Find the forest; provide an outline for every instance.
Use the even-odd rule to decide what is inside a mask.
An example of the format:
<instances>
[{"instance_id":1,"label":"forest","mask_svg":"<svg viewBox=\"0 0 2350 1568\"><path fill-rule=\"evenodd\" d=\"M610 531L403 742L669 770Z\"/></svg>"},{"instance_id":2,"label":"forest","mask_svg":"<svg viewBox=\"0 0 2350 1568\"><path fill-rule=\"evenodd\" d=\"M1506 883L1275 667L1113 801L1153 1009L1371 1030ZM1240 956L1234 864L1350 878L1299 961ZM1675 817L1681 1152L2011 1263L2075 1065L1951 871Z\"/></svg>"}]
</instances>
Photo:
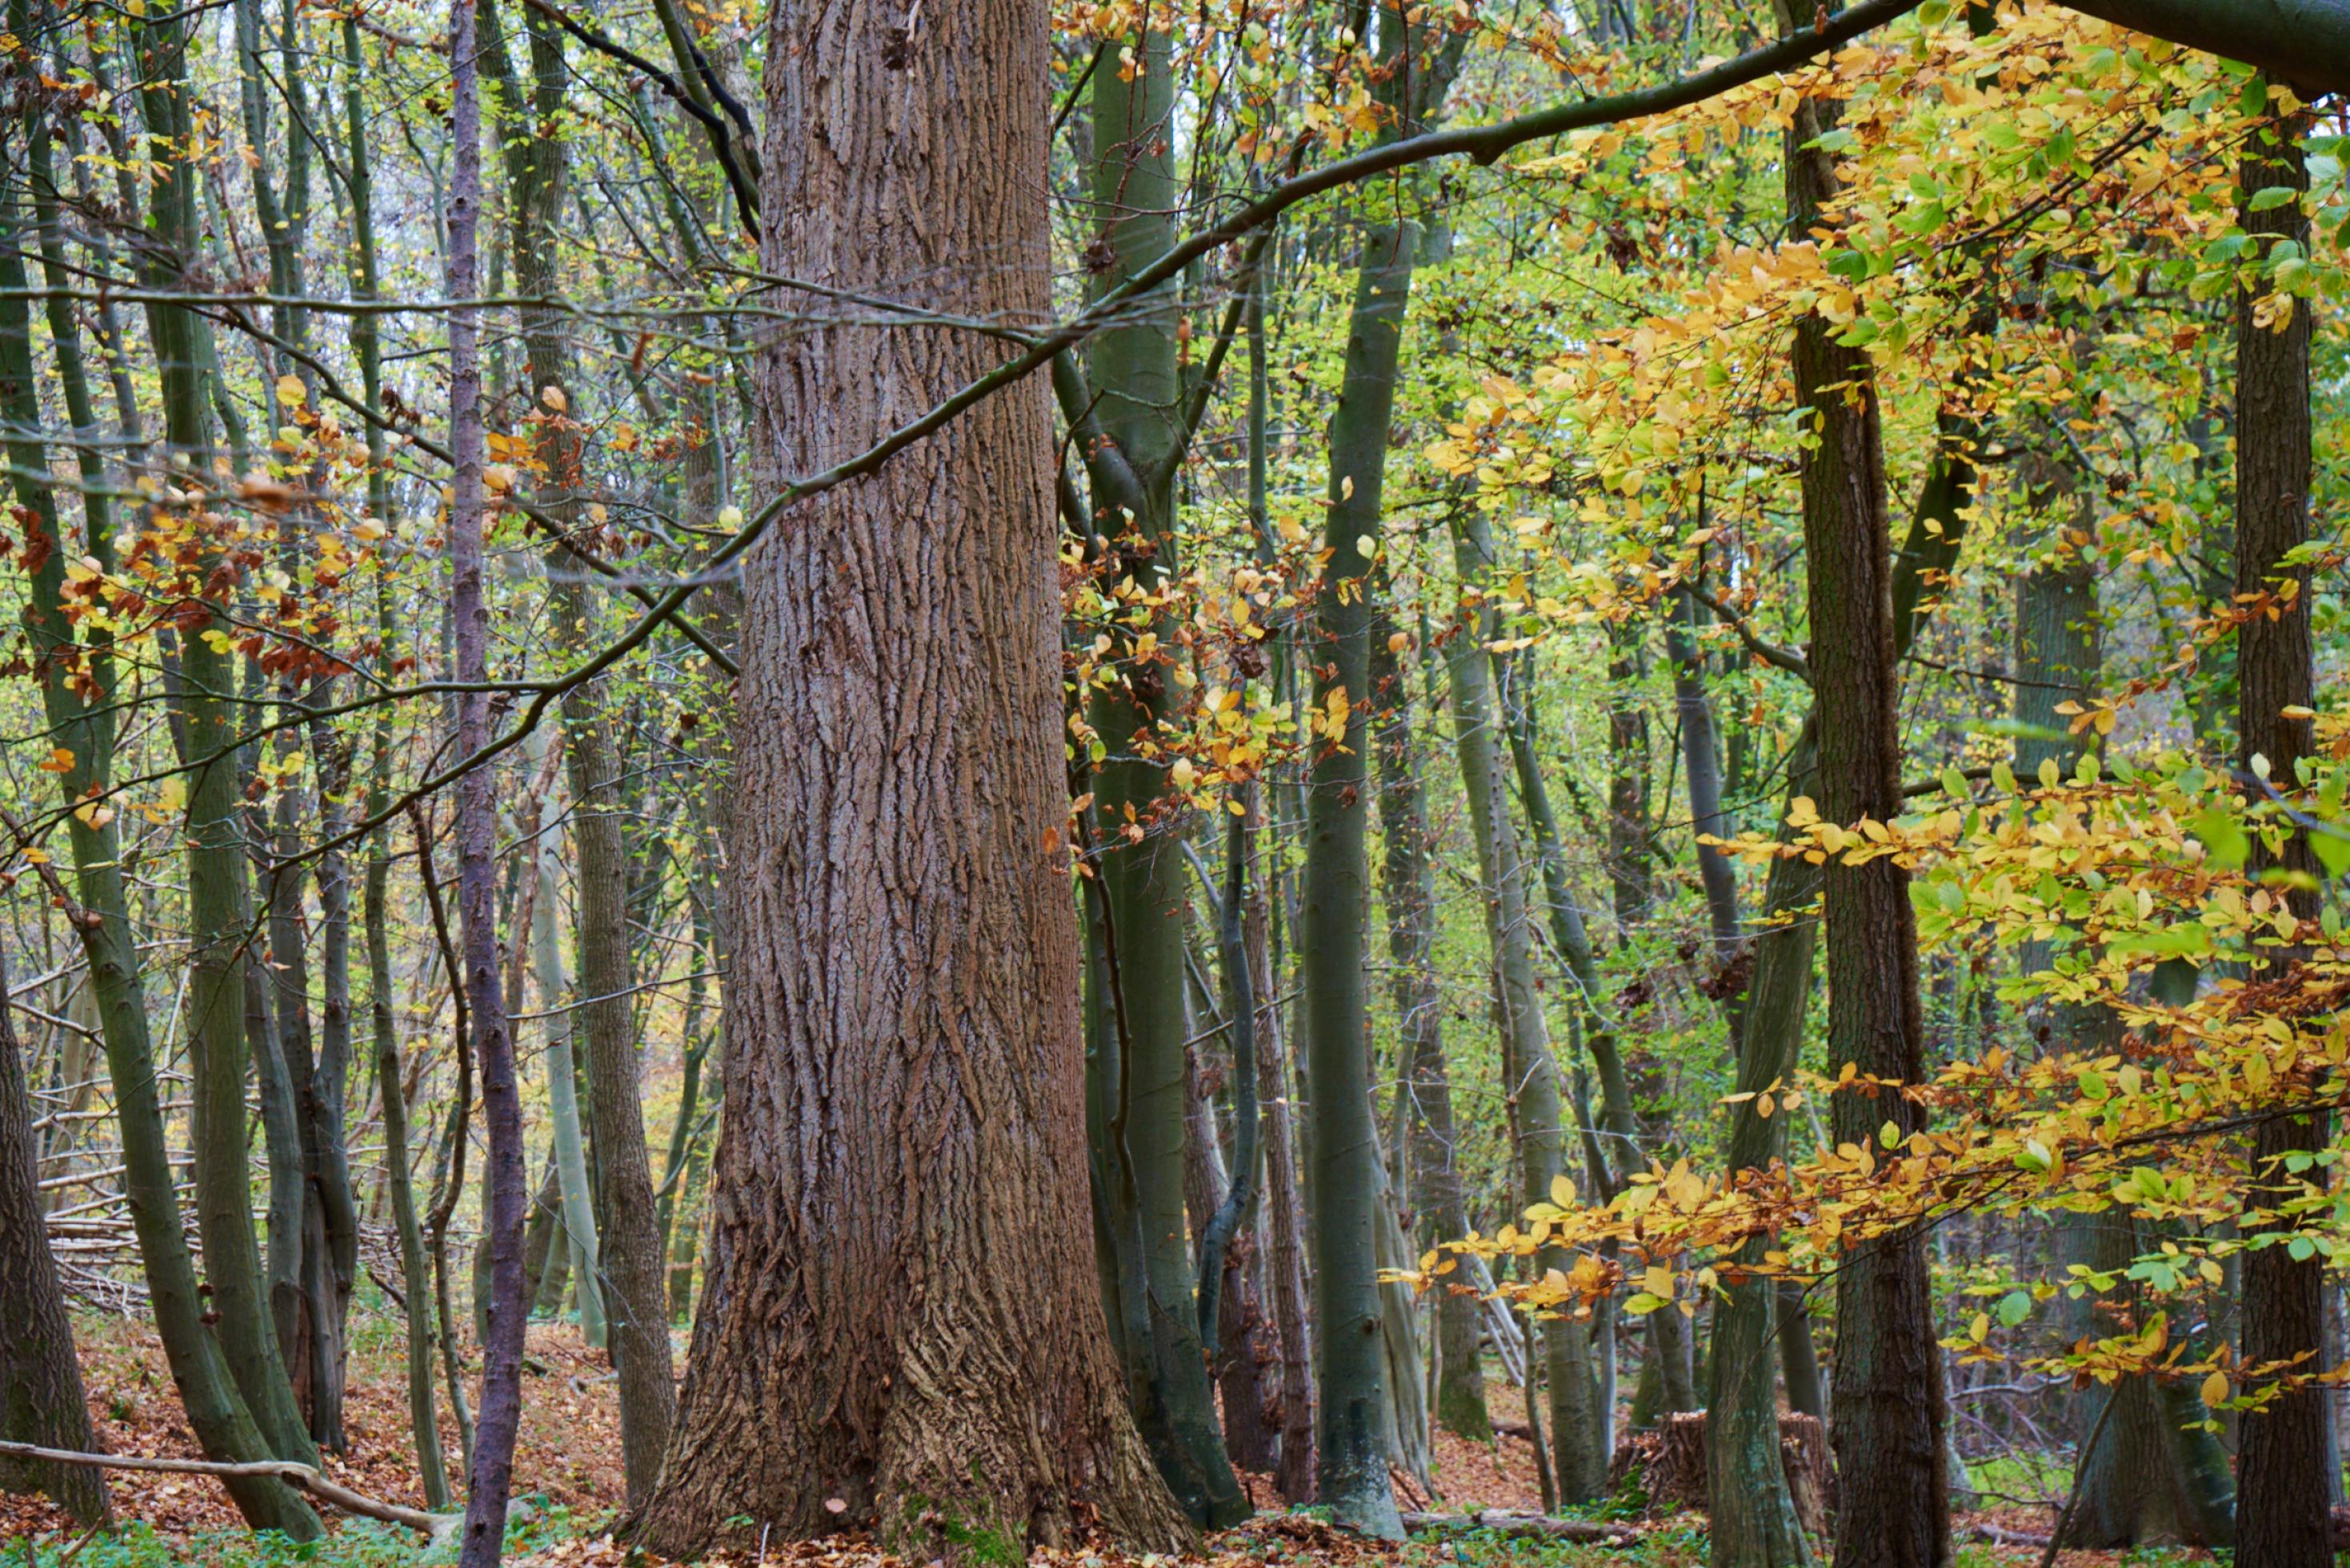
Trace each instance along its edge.
<instances>
[{"instance_id":1,"label":"forest","mask_svg":"<svg viewBox=\"0 0 2350 1568\"><path fill-rule=\"evenodd\" d=\"M2052 1568L2187 1563L2319 1568L2350 1547L2350 0L0 0L0 1556L42 1564L1201 1568Z\"/></svg>"}]
</instances>

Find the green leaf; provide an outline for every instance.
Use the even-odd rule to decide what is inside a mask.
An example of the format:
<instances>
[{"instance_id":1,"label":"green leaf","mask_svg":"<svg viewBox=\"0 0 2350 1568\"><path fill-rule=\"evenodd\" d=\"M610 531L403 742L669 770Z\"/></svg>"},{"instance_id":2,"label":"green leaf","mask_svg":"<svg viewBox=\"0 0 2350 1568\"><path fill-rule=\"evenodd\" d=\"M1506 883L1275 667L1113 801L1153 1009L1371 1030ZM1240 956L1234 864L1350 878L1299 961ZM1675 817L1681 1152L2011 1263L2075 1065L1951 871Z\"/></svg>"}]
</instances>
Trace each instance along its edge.
<instances>
[{"instance_id":1,"label":"green leaf","mask_svg":"<svg viewBox=\"0 0 2350 1568\"><path fill-rule=\"evenodd\" d=\"M2250 847L2248 839L2230 814L2216 805L2201 813L2190 826L2195 836L2203 843L2210 858L2223 868L2239 868L2243 865Z\"/></svg>"},{"instance_id":2,"label":"green leaf","mask_svg":"<svg viewBox=\"0 0 2350 1568\"><path fill-rule=\"evenodd\" d=\"M2295 201L2301 192L2289 186L2271 186L2255 192L2245 204L2248 211L2256 213L2272 210Z\"/></svg>"},{"instance_id":3,"label":"green leaf","mask_svg":"<svg viewBox=\"0 0 2350 1568\"><path fill-rule=\"evenodd\" d=\"M2001 1324L2011 1328L2020 1325L2030 1314L2033 1303L2029 1292L2019 1289L2008 1293L1998 1303L1996 1314Z\"/></svg>"}]
</instances>

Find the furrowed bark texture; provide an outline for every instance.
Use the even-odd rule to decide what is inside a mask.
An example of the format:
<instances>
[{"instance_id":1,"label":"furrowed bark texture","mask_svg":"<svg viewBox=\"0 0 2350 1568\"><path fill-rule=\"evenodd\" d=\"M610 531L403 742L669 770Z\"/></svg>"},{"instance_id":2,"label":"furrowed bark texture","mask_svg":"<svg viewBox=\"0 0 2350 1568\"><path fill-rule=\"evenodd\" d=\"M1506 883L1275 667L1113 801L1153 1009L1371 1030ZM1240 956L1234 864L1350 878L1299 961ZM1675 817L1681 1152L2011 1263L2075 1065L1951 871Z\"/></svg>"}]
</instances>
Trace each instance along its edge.
<instances>
[{"instance_id":1,"label":"furrowed bark texture","mask_svg":"<svg viewBox=\"0 0 2350 1568\"><path fill-rule=\"evenodd\" d=\"M1804 452L1801 470L1822 817L1835 824L1892 819L1903 810L1894 588L1884 460L1871 362L1866 351L1837 343L1837 327L1814 312L1797 323L1794 353L1794 389L1815 441ZM1945 1397L1924 1238L1914 1231L1869 1241L1845 1257L1837 1277L1838 1355L1833 1384L1831 1432L1839 1471L1834 1561L1842 1568L1935 1568L1950 1560L1949 1478L1942 1448ZM1832 856L1823 872L1829 998L1828 1063L1903 1084L1923 1078L1924 1029L1908 874L1888 857L1849 867ZM1789 210L1796 233L1808 230L1835 185L1829 154L1803 145L1826 129L1808 107L1789 134ZM1906 1135L1923 1125L1922 1110L1895 1094L1844 1090L1831 1104L1835 1139L1871 1147L1887 1121Z\"/></svg>"},{"instance_id":2,"label":"furrowed bark texture","mask_svg":"<svg viewBox=\"0 0 2350 1568\"><path fill-rule=\"evenodd\" d=\"M801 508L748 556L730 845L732 977L725 990L724 1123L713 1169L709 1268L670 1450L637 1536L680 1556L727 1537L871 1528L888 1540L973 1556L1067 1538L1088 1520L1130 1547L1174 1548L1190 1533L1137 1435L1108 1342L1088 1252L1076 941L1061 832L1066 813L1051 452L1041 385L993 399L868 478ZM926 9L910 36L880 13L810 0L781 0L770 22L763 263L775 272L984 317L1037 319L1048 308L1044 123L1035 110L1045 67L1046 13L1039 0L988 0ZM769 476L812 472L862 448L1001 359L987 339L922 325L883 333L845 325L779 337L761 352L760 456Z\"/></svg>"},{"instance_id":3,"label":"furrowed bark texture","mask_svg":"<svg viewBox=\"0 0 2350 1568\"><path fill-rule=\"evenodd\" d=\"M2260 756L2278 790L2296 788L2296 763L2314 750L2311 719L2287 715L2314 706L2309 571L2282 569L2280 559L2308 536L2312 474L2311 304L2297 298L2282 324L2257 319L2254 296L2240 293L2236 312L2236 586L2239 596L2300 587L2277 619L2256 613L2238 631L2239 768L2249 770ZM2248 1568L2299 1568L2330 1562L2324 1391L2291 1391L2242 1422L2239 1465L2237 1562ZM2294 1261L2280 1243L2244 1255L2242 1353L2248 1362L2282 1361L2308 1354L2307 1371L2322 1370L2324 1361L2323 1256ZM2241 222L2266 252L2281 238L2309 244L2309 226L2298 200L2258 213L2249 208L2252 192L2273 186L2306 191L2309 178L2298 140L2305 124L2288 119L2248 142L2240 165ZM2253 1171L2277 1202L2301 1190L2307 1178L2287 1174L2275 1162L2289 1154L2327 1147L2328 1116L2263 1119L2253 1138ZM2283 868L2322 877L2305 836L2295 833L2277 854L2256 837L2251 869ZM2305 921L2318 912L2314 883L2288 893L2289 907Z\"/></svg>"},{"instance_id":4,"label":"furrowed bark texture","mask_svg":"<svg viewBox=\"0 0 2350 1568\"><path fill-rule=\"evenodd\" d=\"M38 1167L26 1066L9 1009L0 1000L0 1438L47 1448L89 1451L96 1448L62 1287L47 1241L37 1184ZM111 1518L102 1471L78 1467L0 1461L0 1490L14 1490L26 1481L46 1492L79 1521L95 1525ZM0 968L0 999L6 992L5 968Z\"/></svg>"}]
</instances>

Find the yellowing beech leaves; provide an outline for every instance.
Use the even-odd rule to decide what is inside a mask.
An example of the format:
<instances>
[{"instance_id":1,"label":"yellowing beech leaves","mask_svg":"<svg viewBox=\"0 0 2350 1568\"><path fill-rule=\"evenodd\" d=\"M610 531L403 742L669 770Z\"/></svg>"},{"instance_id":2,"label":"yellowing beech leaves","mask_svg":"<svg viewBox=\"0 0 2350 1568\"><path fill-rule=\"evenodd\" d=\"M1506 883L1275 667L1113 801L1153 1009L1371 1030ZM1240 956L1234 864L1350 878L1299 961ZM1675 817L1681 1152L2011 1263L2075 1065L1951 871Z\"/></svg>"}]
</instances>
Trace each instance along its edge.
<instances>
[{"instance_id":1,"label":"yellowing beech leaves","mask_svg":"<svg viewBox=\"0 0 2350 1568\"><path fill-rule=\"evenodd\" d=\"M1528 1228L1461 1239L1440 1251L1496 1258L1564 1247L1588 1260L1611 1251L1640 1289L1625 1305L1634 1314L1752 1276L1825 1277L1846 1252L1875 1238L1969 1210L2048 1216L2117 1211L2171 1225L2166 1240L2124 1272L2150 1299L2210 1285L2231 1253L2283 1245L2296 1256L2350 1262L2350 1222L2330 1193L2336 1150L2298 1153L2257 1174L2245 1167L2241 1131L2255 1119L2335 1103L2350 1091L2350 947L2334 916L2296 921L2275 891L2209 847L2222 819L2241 837L2276 834L2288 820L2316 835L2337 832L2344 818L2343 727L2321 722L2328 753L2282 801L2241 792L2232 778L2179 758L2108 759L2107 776L1963 799L1958 807L1891 823L1827 824L1805 797L1791 802L1788 843L1751 839L1731 845L1743 854L1899 859L1913 871L1921 936L1930 950L2037 938L2056 947L2051 968L2002 986L2012 1000L2043 997L2111 1012L2120 1044L2089 1054L2046 1048L2026 1058L1995 1046L1914 1085L1887 1082L1844 1063L1836 1073L1722 1096L1722 1114L1766 1116L1808 1093L1858 1097L1884 1107L1875 1146L1817 1147L1722 1181L1679 1161L1634 1173L1613 1199L1577 1203L1560 1191L1525 1213ZM2194 1360L2158 1314L2142 1328L2024 1358L2047 1371L2103 1381L2142 1371L2199 1377L2206 1405L2252 1407L2311 1376L2306 1369ZM1614 1270L1577 1268L1539 1284L1503 1283L1502 1293L1544 1314L1582 1314L1613 1287ZM2182 953L2199 963L2269 958L2245 979L2215 970L2185 1004L2164 1004L2134 977ZM2004 1359L2020 1348L2001 1337L2029 1315L2033 1296L2010 1293L1996 1315L1978 1313L1950 1344L1967 1358ZM2122 1278L2074 1265L2067 1293L2108 1291Z\"/></svg>"}]
</instances>

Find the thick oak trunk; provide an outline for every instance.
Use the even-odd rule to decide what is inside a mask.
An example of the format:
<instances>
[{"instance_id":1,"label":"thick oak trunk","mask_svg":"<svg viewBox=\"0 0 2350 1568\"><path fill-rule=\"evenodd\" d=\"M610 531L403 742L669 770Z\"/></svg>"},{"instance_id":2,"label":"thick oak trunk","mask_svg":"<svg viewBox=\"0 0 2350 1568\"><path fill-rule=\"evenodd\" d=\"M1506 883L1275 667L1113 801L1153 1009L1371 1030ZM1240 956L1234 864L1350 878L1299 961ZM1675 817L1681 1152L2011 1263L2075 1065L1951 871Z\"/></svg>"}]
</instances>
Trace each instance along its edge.
<instances>
[{"instance_id":1,"label":"thick oak trunk","mask_svg":"<svg viewBox=\"0 0 2350 1568\"><path fill-rule=\"evenodd\" d=\"M792 511L748 557L730 846L733 969L724 1001L723 1123L712 1182L708 1273L668 1458L636 1534L659 1551L685 1555L731 1535L814 1535L858 1525L923 1552L993 1556L1096 1522L1128 1546L1172 1548L1189 1532L1136 1433L1105 1329L1087 1246L1076 941L1062 838L1065 805L1049 430L1038 384L993 399L868 477ZM887 14L783 0L770 23L763 262L771 272L990 318L1035 319L1047 306L1043 5L1001 0L926 8L910 36ZM853 455L1000 360L1001 348L976 335L920 325L794 331L761 357L760 456L769 476L813 472Z\"/></svg>"}]
</instances>

